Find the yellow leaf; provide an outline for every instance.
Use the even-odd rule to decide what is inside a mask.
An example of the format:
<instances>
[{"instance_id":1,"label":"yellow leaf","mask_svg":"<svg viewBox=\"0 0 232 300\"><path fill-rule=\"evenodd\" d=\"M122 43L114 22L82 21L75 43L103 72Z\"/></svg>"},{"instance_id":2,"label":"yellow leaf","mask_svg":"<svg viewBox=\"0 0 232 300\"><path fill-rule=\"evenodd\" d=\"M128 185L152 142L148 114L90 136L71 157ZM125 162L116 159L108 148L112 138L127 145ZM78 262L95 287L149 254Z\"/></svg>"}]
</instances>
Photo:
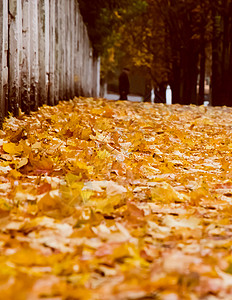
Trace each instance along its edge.
<instances>
[{"instance_id":1,"label":"yellow leaf","mask_svg":"<svg viewBox=\"0 0 232 300\"><path fill-rule=\"evenodd\" d=\"M188 200L188 197L185 195L176 191L171 185L165 182L158 184L153 188L151 189L152 201L157 202L167 203L176 202L184 202Z\"/></svg>"},{"instance_id":2,"label":"yellow leaf","mask_svg":"<svg viewBox=\"0 0 232 300\"><path fill-rule=\"evenodd\" d=\"M91 136L92 132L91 128L83 128L83 131L82 129L80 138L84 140L89 140L90 138L90 134Z\"/></svg>"},{"instance_id":3,"label":"yellow leaf","mask_svg":"<svg viewBox=\"0 0 232 300\"><path fill-rule=\"evenodd\" d=\"M104 149L103 151L99 150L97 153L97 154L99 158L104 160L105 159L109 157L110 155L110 153L106 150Z\"/></svg>"},{"instance_id":4,"label":"yellow leaf","mask_svg":"<svg viewBox=\"0 0 232 300\"><path fill-rule=\"evenodd\" d=\"M65 180L69 186L71 186L77 182L79 182L81 180L81 176L70 173L67 173L65 177Z\"/></svg>"},{"instance_id":5,"label":"yellow leaf","mask_svg":"<svg viewBox=\"0 0 232 300\"><path fill-rule=\"evenodd\" d=\"M12 208L11 207L5 200L0 198L0 210L8 211Z\"/></svg>"},{"instance_id":6,"label":"yellow leaf","mask_svg":"<svg viewBox=\"0 0 232 300\"><path fill-rule=\"evenodd\" d=\"M17 169L19 169L24 166L28 164L28 158L27 157L23 157L17 164L16 167L17 165Z\"/></svg>"},{"instance_id":7,"label":"yellow leaf","mask_svg":"<svg viewBox=\"0 0 232 300\"><path fill-rule=\"evenodd\" d=\"M87 204L95 207L95 210L102 213L110 213L114 212L116 208L122 206L124 203L125 205L125 200L123 196L119 194L105 198L99 198L90 200Z\"/></svg>"},{"instance_id":8,"label":"yellow leaf","mask_svg":"<svg viewBox=\"0 0 232 300\"><path fill-rule=\"evenodd\" d=\"M60 209L62 206L61 200L59 194L59 190L54 190L47 193L41 198L38 201L38 209L42 211L47 211L56 209Z\"/></svg>"},{"instance_id":9,"label":"yellow leaf","mask_svg":"<svg viewBox=\"0 0 232 300\"><path fill-rule=\"evenodd\" d=\"M17 145L14 143L4 143L2 147L3 147L3 150L7 153L14 155L18 155L21 154L22 150L23 152L23 147L21 145Z\"/></svg>"},{"instance_id":10,"label":"yellow leaf","mask_svg":"<svg viewBox=\"0 0 232 300\"><path fill-rule=\"evenodd\" d=\"M90 199L93 194L93 191L87 190L81 190L81 194L80 192L83 202L85 203Z\"/></svg>"},{"instance_id":11,"label":"yellow leaf","mask_svg":"<svg viewBox=\"0 0 232 300\"><path fill-rule=\"evenodd\" d=\"M76 160L71 167L71 169L72 169L76 172L82 174L88 174L93 172L93 168L92 166L88 166L86 163Z\"/></svg>"},{"instance_id":12,"label":"yellow leaf","mask_svg":"<svg viewBox=\"0 0 232 300\"><path fill-rule=\"evenodd\" d=\"M34 169L38 171L44 172L51 171L53 168L53 162L51 158L49 157L44 157L46 156L41 157L37 157L31 154L30 153L29 160ZM25 160L24 162L26 162Z\"/></svg>"},{"instance_id":13,"label":"yellow leaf","mask_svg":"<svg viewBox=\"0 0 232 300\"><path fill-rule=\"evenodd\" d=\"M15 179L20 179L18 178L22 177L22 174L18 171L14 169L10 171L9 174L11 176Z\"/></svg>"},{"instance_id":14,"label":"yellow leaf","mask_svg":"<svg viewBox=\"0 0 232 300\"><path fill-rule=\"evenodd\" d=\"M19 249L16 253L10 256L10 261L18 265L29 266L33 266L38 265L42 266L47 264L46 260L44 256L40 255L33 249Z\"/></svg>"}]
</instances>

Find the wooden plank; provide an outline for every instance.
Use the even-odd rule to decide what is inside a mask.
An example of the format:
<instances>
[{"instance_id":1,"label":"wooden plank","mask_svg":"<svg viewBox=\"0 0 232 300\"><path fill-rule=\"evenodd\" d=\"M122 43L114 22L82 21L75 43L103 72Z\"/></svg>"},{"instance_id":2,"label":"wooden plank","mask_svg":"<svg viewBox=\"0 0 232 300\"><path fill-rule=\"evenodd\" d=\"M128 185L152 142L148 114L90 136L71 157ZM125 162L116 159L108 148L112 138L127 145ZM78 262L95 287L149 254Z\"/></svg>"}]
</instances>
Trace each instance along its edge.
<instances>
[{"instance_id":1,"label":"wooden plank","mask_svg":"<svg viewBox=\"0 0 232 300\"><path fill-rule=\"evenodd\" d=\"M64 94L63 98L64 100L68 100L68 95L67 91L68 83L68 66L67 61L68 63L67 56L67 52L68 46L67 48L68 42L68 24L67 26L68 20L68 8L67 1L71 1L69 0L64 0L62 5L63 17L64 26L63 27L63 31L62 33L64 42L63 49L63 56L64 54L63 61L64 67L63 80L63 84Z\"/></svg>"},{"instance_id":2,"label":"wooden plank","mask_svg":"<svg viewBox=\"0 0 232 300\"><path fill-rule=\"evenodd\" d=\"M45 99L45 103L50 104L48 100L49 81L49 75L50 77L49 70L49 65L50 53L49 55L50 49L50 18L49 20L50 13L49 0L45 0L45 58L44 56L45 62Z\"/></svg>"},{"instance_id":3,"label":"wooden plank","mask_svg":"<svg viewBox=\"0 0 232 300\"><path fill-rule=\"evenodd\" d=\"M3 82L2 78L3 70L3 57L4 47L3 32L4 28L3 25L4 15L3 6L4 4L1 0L0 5L0 121L2 122L4 118L5 102L4 104L5 100L3 97Z\"/></svg>"},{"instance_id":4,"label":"wooden plank","mask_svg":"<svg viewBox=\"0 0 232 300\"><path fill-rule=\"evenodd\" d=\"M21 77L21 69L20 71L22 52L22 45L21 41L22 37L22 25L21 4L21 0L9 0L9 109L16 117L19 113L19 108L21 104L21 93L20 89Z\"/></svg>"},{"instance_id":5,"label":"wooden plank","mask_svg":"<svg viewBox=\"0 0 232 300\"><path fill-rule=\"evenodd\" d=\"M29 0L22 0L22 56L21 77L21 110L28 114L30 111L30 7Z\"/></svg>"},{"instance_id":6,"label":"wooden plank","mask_svg":"<svg viewBox=\"0 0 232 300\"><path fill-rule=\"evenodd\" d=\"M83 22L81 17L80 19L80 24L79 22L80 29L79 27L80 35L80 41L79 39L80 47L80 56L79 54L80 62L79 60L80 67L79 71L80 70L79 74L80 78L80 95L84 96L84 71L83 73L84 65L84 59L83 55L84 51L84 47L83 30Z\"/></svg>"},{"instance_id":7,"label":"wooden plank","mask_svg":"<svg viewBox=\"0 0 232 300\"><path fill-rule=\"evenodd\" d=\"M83 39L84 37L84 42L85 50L83 54L84 66L84 75L85 81L84 79L85 89L85 94L86 96L90 96L89 84L91 76L90 69L91 59L90 55L89 42L87 36L88 36L86 27L84 25L84 34Z\"/></svg>"},{"instance_id":8,"label":"wooden plank","mask_svg":"<svg viewBox=\"0 0 232 300\"><path fill-rule=\"evenodd\" d=\"M95 97L100 97L100 57L98 57L94 56L93 60L93 64L92 81L92 95Z\"/></svg>"},{"instance_id":9,"label":"wooden plank","mask_svg":"<svg viewBox=\"0 0 232 300\"><path fill-rule=\"evenodd\" d=\"M82 84L83 96L87 96L87 82L86 73L87 69L86 60L87 47L85 37L85 30L83 22L82 23L82 43L81 41L82 49L82 67L81 65L82 71Z\"/></svg>"},{"instance_id":10,"label":"wooden plank","mask_svg":"<svg viewBox=\"0 0 232 300\"><path fill-rule=\"evenodd\" d=\"M39 47L38 43L39 39L38 26L38 1L40 0L30 0L30 102L30 106L31 110L37 110L38 106L38 101L39 69Z\"/></svg>"},{"instance_id":11,"label":"wooden plank","mask_svg":"<svg viewBox=\"0 0 232 300\"><path fill-rule=\"evenodd\" d=\"M100 84L101 77L100 79L101 64L101 60L100 55L97 59L97 68L96 73L97 81L96 85L97 83L96 90L96 97L100 97L100 92L101 86L100 88L101 82Z\"/></svg>"},{"instance_id":12,"label":"wooden plank","mask_svg":"<svg viewBox=\"0 0 232 300\"><path fill-rule=\"evenodd\" d=\"M70 4L72 0L68 0L65 6L66 8L66 33L65 33L67 41L66 44L66 87L67 99L68 101L71 97L70 88L71 81L70 70L71 64L70 60L71 46L71 39L70 41L71 34L71 30L70 23L71 17Z\"/></svg>"},{"instance_id":13,"label":"wooden plank","mask_svg":"<svg viewBox=\"0 0 232 300\"><path fill-rule=\"evenodd\" d=\"M85 35L87 51L86 52L86 63L87 67L86 70L87 88L87 94L88 96L92 96L92 79L93 61L93 55L92 48L91 48L86 27L85 28Z\"/></svg>"},{"instance_id":14,"label":"wooden plank","mask_svg":"<svg viewBox=\"0 0 232 300\"><path fill-rule=\"evenodd\" d=\"M69 7L68 2L71 0L65 0L65 2L63 5L63 9L65 14L64 17L64 37L65 41L64 54L64 69L65 67L64 74L64 90L65 94L64 95L64 99L67 100L69 99L68 90L69 81L68 76L68 50L69 36L68 27L68 23L69 15L68 17L69 12L68 7Z\"/></svg>"},{"instance_id":15,"label":"wooden plank","mask_svg":"<svg viewBox=\"0 0 232 300\"><path fill-rule=\"evenodd\" d=\"M55 4L56 4L55 7L55 64L54 83L54 103L57 104L59 100L59 57L60 53L59 48L59 39L60 41L59 32L60 34L59 27L60 29L59 22L59 18L60 4L60 0L57 0Z\"/></svg>"},{"instance_id":16,"label":"wooden plank","mask_svg":"<svg viewBox=\"0 0 232 300\"><path fill-rule=\"evenodd\" d=\"M45 58L44 60L45 54L45 0L38 0L38 16L39 42L39 51L38 55L39 67L39 89L38 102L39 106L41 106L45 103L46 93L46 86L45 65Z\"/></svg>"},{"instance_id":17,"label":"wooden plank","mask_svg":"<svg viewBox=\"0 0 232 300\"><path fill-rule=\"evenodd\" d=\"M38 101L40 106L44 105L42 104L47 104L48 94L48 86L49 78L48 80L49 72L49 1L47 0L39 0L38 3L38 18L39 22L38 26L39 28L39 97Z\"/></svg>"},{"instance_id":18,"label":"wooden plank","mask_svg":"<svg viewBox=\"0 0 232 300\"><path fill-rule=\"evenodd\" d=\"M65 36L65 8L64 10L65 4L65 0L61 0L60 7L60 14L59 18L60 28L60 41L59 45L60 57L60 63L59 67L60 73L60 90L61 94L60 96L61 100L65 100L65 72L66 68L65 63L65 50L66 44L65 46L66 41Z\"/></svg>"},{"instance_id":19,"label":"wooden plank","mask_svg":"<svg viewBox=\"0 0 232 300\"><path fill-rule=\"evenodd\" d=\"M63 6L64 0L57 0L60 2L59 9L59 15L58 19L59 29L59 96L60 100L64 100L64 88L63 90L64 84L64 80L63 82L64 74L64 41L64 31L63 33L64 27L63 10Z\"/></svg>"},{"instance_id":20,"label":"wooden plank","mask_svg":"<svg viewBox=\"0 0 232 300\"><path fill-rule=\"evenodd\" d=\"M88 71L87 70L88 74L87 76L88 82L88 95L91 96L92 96L93 80L93 66L94 68L93 59L93 51L91 46L90 43L88 36L87 29L86 32L86 38L88 50L89 58L85 58L87 59Z\"/></svg>"},{"instance_id":21,"label":"wooden plank","mask_svg":"<svg viewBox=\"0 0 232 300\"><path fill-rule=\"evenodd\" d=\"M49 3L49 30L50 28L49 35L49 45L50 49L49 54L49 76L48 95L48 102L50 105L54 105L55 103L54 99L55 97L55 87L54 83L55 63L55 26L56 28L55 19L55 2L54 0L50 0Z\"/></svg>"},{"instance_id":22,"label":"wooden plank","mask_svg":"<svg viewBox=\"0 0 232 300\"><path fill-rule=\"evenodd\" d=\"M70 96L73 100L74 94L74 34L76 29L75 28L75 21L74 17L75 5L76 0L71 0L70 3Z\"/></svg>"},{"instance_id":23,"label":"wooden plank","mask_svg":"<svg viewBox=\"0 0 232 300\"><path fill-rule=\"evenodd\" d=\"M7 63L8 51L8 0L2 0L4 1L0 1L0 124L2 123L7 114L8 106L8 67Z\"/></svg>"},{"instance_id":24,"label":"wooden plank","mask_svg":"<svg viewBox=\"0 0 232 300\"><path fill-rule=\"evenodd\" d=\"M80 80L79 75L79 37L79 7L77 1L74 1L74 18L75 16L74 24L75 28L74 33L74 71L74 92L75 96L79 96L79 84Z\"/></svg>"}]
</instances>

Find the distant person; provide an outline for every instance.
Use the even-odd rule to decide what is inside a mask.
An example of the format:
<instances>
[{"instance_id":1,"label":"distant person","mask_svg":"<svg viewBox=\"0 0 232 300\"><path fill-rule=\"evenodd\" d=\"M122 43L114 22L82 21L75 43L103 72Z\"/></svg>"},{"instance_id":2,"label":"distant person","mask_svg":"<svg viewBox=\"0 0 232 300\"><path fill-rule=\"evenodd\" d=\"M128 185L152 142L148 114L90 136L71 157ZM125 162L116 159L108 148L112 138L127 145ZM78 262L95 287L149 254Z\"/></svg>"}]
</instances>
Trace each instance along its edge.
<instances>
[{"instance_id":1,"label":"distant person","mask_svg":"<svg viewBox=\"0 0 232 300\"><path fill-rule=\"evenodd\" d=\"M128 68L124 68L119 77L119 88L120 100L128 100L127 96L128 96L130 88L129 77L129 70Z\"/></svg>"}]
</instances>

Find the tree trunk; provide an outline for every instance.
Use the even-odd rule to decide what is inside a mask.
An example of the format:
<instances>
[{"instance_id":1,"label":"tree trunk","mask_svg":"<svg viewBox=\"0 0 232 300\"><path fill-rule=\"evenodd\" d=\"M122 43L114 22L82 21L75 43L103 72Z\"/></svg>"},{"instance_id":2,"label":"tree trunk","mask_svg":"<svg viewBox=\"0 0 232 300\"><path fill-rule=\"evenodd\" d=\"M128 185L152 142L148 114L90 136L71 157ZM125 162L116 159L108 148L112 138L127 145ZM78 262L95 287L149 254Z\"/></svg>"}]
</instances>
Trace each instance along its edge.
<instances>
[{"instance_id":1,"label":"tree trunk","mask_svg":"<svg viewBox=\"0 0 232 300\"><path fill-rule=\"evenodd\" d=\"M230 25L229 35L230 43L230 47L229 60L229 64L228 81L228 105L231 106L232 106L232 74L232 4L231 2L229 7Z\"/></svg>"},{"instance_id":2,"label":"tree trunk","mask_svg":"<svg viewBox=\"0 0 232 300\"><path fill-rule=\"evenodd\" d=\"M197 105L202 105L204 101L205 87L205 65L206 61L205 44L205 30L204 26L202 26L200 40L200 71L199 88L199 93L197 103Z\"/></svg>"},{"instance_id":3,"label":"tree trunk","mask_svg":"<svg viewBox=\"0 0 232 300\"><path fill-rule=\"evenodd\" d=\"M172 71L171 85L172 93L172 102L173 104L178 103L180 103L181 98L180 91L180 82L181 84L180 76L180 65L175 62L173 62Z\"/></svg>"},{"instance_id":4,"label":"tree trunk","mask_svg":"<svg viewBox=\"0 0 232 300\"><path fill-rule=\"evenodd\" d=\"M194 40L190 40L189 43L188 47L183 51L182 58L182 75L183 91L181 99L181 104L186 105L192 104L196 104L196 91L197 81L198 69L197 65L198 59L198 52L196 43Z\"/></svg>"},{"instance_id":5,"label":"tree trunk","mask_svg":"<svg viewBox=\"0 0 232 300\"><path fill-rule=\"evenodd\" d=\"M232 22L231 13L231 4L229 4L227 0L224 0L224 12L223 19L224 23L223 38L223 46L222 67L222 94L223 104L229 106L231 106L231 75L230 63L231 59L231 28Z\"/></svg>"},{"instance_id":6,"label":"tree trunk","mask_svg":"<svg viewBox=\"0 0 232 300\"><path fill-rule=\"evenodd\" d=\"M221 66L220 53L221 39L220 35L221 27L221 19L216 7L214 5L212 11L213 24L213 28L212 49L212 104L213 106L220 105L224 105L221 101L220 93L221 89Z\"/></svg>"}]
</instances>

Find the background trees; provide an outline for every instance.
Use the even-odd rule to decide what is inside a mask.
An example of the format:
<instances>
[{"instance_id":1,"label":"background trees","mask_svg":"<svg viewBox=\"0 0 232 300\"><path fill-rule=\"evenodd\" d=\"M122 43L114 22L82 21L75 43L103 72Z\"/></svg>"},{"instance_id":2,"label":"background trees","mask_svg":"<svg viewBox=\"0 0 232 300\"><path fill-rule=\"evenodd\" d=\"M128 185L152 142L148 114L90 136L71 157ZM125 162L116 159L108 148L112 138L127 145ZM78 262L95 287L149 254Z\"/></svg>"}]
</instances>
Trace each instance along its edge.
<instances>
[{"instance_id":1,"label":"background trees","mask_svg":"<svg viewBox=\"0 0 232 300\"><path fill-rule=\"evenodd\" d=\"M145 76L152 87L161 89L170 83L173 93L173 102L184 104L202 104L204 100L205 75L211 76L212 105L232 105L232 0L174 0L147 0L127 1L123 0L115 1L100 0L88 6L89 1L80 0L81 6L92 7L93 13L84 13L84 18L90 24L90 35L97 50L103 56L103 75L105 75L109 70L126 61L127 65L143 68Z\"/></svg>"},{"instance_id":2,"label":"background trees","mask_svg":"<svg viewBox=\"0 0 232 300\"><path fill-rule=\"evenodd\" d=\"M232 106L232 84L231 86L232 78L232 0L224 0L220 1L218 0L212 3L212 21L213 27L212 50L212 105L225 105Z\"/></svg>"}]
</instances>

